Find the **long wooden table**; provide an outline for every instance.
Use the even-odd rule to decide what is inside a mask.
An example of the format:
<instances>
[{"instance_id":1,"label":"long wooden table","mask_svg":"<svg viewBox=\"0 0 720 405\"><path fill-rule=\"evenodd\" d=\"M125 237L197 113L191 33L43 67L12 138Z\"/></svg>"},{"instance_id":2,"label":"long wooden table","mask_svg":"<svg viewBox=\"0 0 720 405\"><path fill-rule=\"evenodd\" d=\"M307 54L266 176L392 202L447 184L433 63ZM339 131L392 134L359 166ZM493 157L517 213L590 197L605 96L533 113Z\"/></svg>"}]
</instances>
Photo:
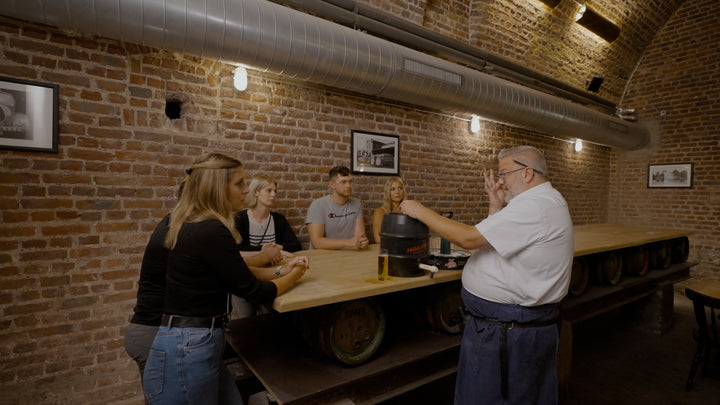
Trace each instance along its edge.
<instances>
[{"instance_id":1,"label":"long wooden table","mask_svg":"<svg viewBox=\"0 0 720 405\"><path fill-rule=\"evenodd\" d=\"M430 279L430 273L426 271L424 276L407 278L401 277L393 277L389 280L380 281L377 277L379 245L374 244L363 250L308 250L295 253L310 257L311 268L299 282L284 294L276 298L272 308L282 313L356 299L379 295L461 279L461 270L441 270ZM575 256L579 256L645 244L689 235L688 231L646 227L599 224L578 226L574 226Z\"/></svg>"},{"instance_id":2,"label":"long wooden table","mask_svg":"<svg viewBox=\"0 0 720 405\"><path fill-rule=\"evenodd\" d=\"M229 341L269 392L282 404L329 403L346 397L358 402L375 403L377 398L387 398L417 386L454 373L460 336L418 330L399 335L387 335L382 348L369 362L355 367L347 367L329 359L305 345L297 333L292 331L291 312L345 301L427 287L460 279L462 271L441 270L431 278L429 272L422 276L409 278L397 277L382 281L377 278L378 245L371 245L365 251L347 250L336 251L310 250L296 253L310 257L311 268L296 285L275 300L273 308L282 314L273 317L232 321ZM643 277L626 277L616 286L592 286L581 297L568 297L563 304L563 324L558 368L562 391L568 379L572 355L572 323L606 312L623 304L646 297L658 296L650 306L658 307L658 311L665 311L673 283L688 278L692 263L682 263L663 270L653 270ZM688 231L601 224L575 227L575 257L686 236Z\"/></svg>"},{"instance_id":3,"label":"long wooden table","mask_svg":"<svg viewBox=\"0 0 720 405\"><path fill-rule=\"evenodd\" d=\"M669 229L641 226L633 226L609 224L594 224L590 225L574 226L574 240L575 244L574 257L647 244L664 240L668 240L686 236L692 233L691 231L679 229Z\"/></svg>"},{"instance_id":4,"label":"long wooden table","mask_svg":"<svg viewBox=\"0 0 720 405\"><path fill-rule=\"evenodd\" d=\"M388 280L378 280L378 259L379 245L373 244L364 250L307 250L295 254L308 256L310 260L310 269L300 281L290 290L275 299L273 308L282 313L356 299L363 298L432 285L460 279L461 270L439 270L431 279L429 270L424 276L414 277L392 277Z\"/></svg>"}]
</instances>

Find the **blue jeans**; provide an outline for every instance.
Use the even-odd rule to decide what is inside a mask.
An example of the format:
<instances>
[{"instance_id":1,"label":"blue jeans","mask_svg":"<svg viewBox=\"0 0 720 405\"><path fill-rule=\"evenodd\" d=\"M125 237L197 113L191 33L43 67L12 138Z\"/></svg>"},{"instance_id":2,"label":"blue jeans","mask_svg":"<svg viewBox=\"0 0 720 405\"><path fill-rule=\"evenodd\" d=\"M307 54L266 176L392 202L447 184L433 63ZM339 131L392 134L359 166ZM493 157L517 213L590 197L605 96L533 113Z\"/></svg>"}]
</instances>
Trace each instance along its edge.
<instances>
[{"instance_id":1,"label":"blue jeans","mask_svg":"<svg viewBox=\"0 0 720 405\"><path fill-rule=\"evenodd\" d=\"M230 404L243 405L242 398L232 377L222 358L225 342L225 337L223 328L186 328L161 326L152 345L144 373L143 386L148 404Z\"/></svg>"}]
</instances>

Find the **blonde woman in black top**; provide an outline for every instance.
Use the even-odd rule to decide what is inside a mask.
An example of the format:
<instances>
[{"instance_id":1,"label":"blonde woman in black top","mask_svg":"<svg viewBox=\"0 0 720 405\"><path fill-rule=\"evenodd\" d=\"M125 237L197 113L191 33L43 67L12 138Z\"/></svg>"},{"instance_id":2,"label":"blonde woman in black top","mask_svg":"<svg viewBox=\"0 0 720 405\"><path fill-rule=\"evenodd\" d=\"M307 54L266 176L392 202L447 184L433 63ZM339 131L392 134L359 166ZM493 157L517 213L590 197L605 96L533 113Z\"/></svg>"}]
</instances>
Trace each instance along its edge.
<instances>
[{"instance_id":1,"label":"blonde woman in black top","mask_svg":"<svg viewBox=\"0 0 720 405\"><path fill-rule=\"evenodd\" d=\"M302 250L300 243L285 217L279 213L270 211L276 204L277 182L271 177L264 175L255 175L252 179L249 186L249 192L246 197L245 202L246 209L241 212L238 217L240 231L242 239L241 251L254 251L259 250L267 244L273 243L278 245L288 257L287 253Z\"/></svg>"},{"instance_id":2,"label":"blonde woman in black top","mask_svg":"<svg viewBox=\"0 0 720 405\"><path fill-rule=\"evenodd\" d=\"M401 177L393 176L388 179L384 187L383 197L383 201L382 205L374 210L373 217L373 227L374 243L380 243L380 232L383 218L386 213L401 213L400 205L406 196L406 187Z\"/></svg>"},{"instance_id":3,"label":"blonde woman in black top","mask_svg":"<svg viewBox=\"0 0 720 405\"><path fill-rule=\"evenodd\" d=\"M143 377L143 386L149 404L224 403L243 403L222 358L225 341L223 322L228 309L228 294L232 293L256 304L269 303L295 283L309 267L308 257L295 257L280 271L283 275L270 281L259 281L244 262L239 250L240 235L235 226L235 214L242 209L248 188L240 161L220 153L212 153L194 162L188 170L184 190L177 205L171 213L166 244L169 250L164 311L162 322L152 346ZM227 393L227 397L221 398L220 392Z\"/></svg>"}]
</instances>

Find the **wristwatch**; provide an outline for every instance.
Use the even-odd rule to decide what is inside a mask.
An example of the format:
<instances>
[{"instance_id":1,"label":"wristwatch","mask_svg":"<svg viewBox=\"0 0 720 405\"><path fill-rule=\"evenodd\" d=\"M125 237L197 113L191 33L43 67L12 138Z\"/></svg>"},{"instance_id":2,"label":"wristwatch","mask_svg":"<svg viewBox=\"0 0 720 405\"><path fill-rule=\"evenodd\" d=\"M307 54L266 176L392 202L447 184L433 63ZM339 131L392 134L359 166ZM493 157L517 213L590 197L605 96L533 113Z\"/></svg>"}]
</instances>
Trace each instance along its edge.
<instances>
[{"instance_id":1,"label":"wristwatch","mask_svg":"<svg viewBox=\"0 0 720 405\"><path fill-rule=\"evenodd\" d=\"M282 276L281 275L281 271L283 267L284 266L277 266L275 271L275 275L278 277Z\"/></svg>"}]
</instances>

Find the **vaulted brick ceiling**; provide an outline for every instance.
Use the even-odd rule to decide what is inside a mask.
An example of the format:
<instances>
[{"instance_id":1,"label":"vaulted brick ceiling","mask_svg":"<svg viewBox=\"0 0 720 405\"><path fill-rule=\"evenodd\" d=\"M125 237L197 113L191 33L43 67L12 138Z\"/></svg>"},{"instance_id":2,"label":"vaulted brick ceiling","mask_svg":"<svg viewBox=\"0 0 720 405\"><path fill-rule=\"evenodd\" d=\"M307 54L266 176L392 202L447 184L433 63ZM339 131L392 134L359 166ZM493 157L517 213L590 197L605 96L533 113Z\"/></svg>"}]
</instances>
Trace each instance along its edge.
<instances>
[{"instance_id":1,"label":"vaulted brick ceiling","mask_svg":"<svg viewBox=\"0 0 720 405\"><path fill-rule=\"evenodd\" d=\"M557 1L521 0L356 0L360 4L368 5L463 42L527 67L541 74L556 78L577 89L585 89L588 80L595 76L605 78L597 95L613 103L619 103L626 85L647 47L659 31L685 0L561 0ZM574 22L574 16L581 1L599 14L616 24L620 30L619 37L611 44ZM544 3L558 3L553 8Z\"/></svg>"}]
</instances>

